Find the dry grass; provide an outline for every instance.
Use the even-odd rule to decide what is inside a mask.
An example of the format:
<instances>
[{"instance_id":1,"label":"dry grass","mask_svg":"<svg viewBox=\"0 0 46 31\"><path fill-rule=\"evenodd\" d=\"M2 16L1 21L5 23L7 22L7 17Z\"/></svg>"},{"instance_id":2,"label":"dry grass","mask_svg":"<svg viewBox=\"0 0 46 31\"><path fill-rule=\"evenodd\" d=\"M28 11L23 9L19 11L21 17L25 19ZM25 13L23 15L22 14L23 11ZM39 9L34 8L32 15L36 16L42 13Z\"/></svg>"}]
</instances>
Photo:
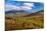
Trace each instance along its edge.
<instances>
[{"instance_id":1,"label":"dry grass","mask_svg":"<svg viewBox=\"0 0 46 31\"><path fill-rule=\"evenodd\" d=\"M6 21L5 26L6 24L6 30L14 30L18 29L16 30L21 29L39 29L44 27L44 23L43 14L37 14L37 15L26 17L7 17L6 15Z\"/></svg>"}]
</instances>

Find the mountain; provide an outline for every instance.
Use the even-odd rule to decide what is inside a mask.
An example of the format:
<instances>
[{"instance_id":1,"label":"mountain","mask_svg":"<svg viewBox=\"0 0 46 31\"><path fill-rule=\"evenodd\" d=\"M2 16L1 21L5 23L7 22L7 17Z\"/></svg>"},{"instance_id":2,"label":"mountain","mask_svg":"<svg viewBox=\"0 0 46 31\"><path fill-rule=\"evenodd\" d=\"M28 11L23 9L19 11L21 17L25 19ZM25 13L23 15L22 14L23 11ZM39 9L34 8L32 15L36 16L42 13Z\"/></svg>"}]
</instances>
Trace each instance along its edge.
<instances>
[{"instance_id":1,"label":"mountain","mask_svg":"<svg viewBox=\"0 0 46 31\"><path fill-rule=\"evenodd\" d=\"M19 17L23 16L21 17L26 17L30 16L39 15L43 14L44 10L40 10L40 11L28 14L28 13L23 10L19 11L15 10L14 11L12 10L10 11L8 11L4 13L8 16L14 16Z\"/></svg>"},{"instance_id":2,"label":"mountain","mask_svg":"<svg viewBox=\"0 0 46 31\"><path fill-rule=\"evenodd\" d=\"M8 10L10 11L5 11L5 14L14 13L22 13L26 11L22 10L19 10L21 11L15 10Z\"/></svg>"},{"instance_id":3,"label":"mountain","mask_svg":"<svg viewBox=\"0 0 46 31\"><path fill-rule=\"evenodd\" d=\"M21 18L19 15L16 15L16 17L14 16L15 17L9 16L8 18L8 14L5 18L6 20L6 29L13 30L14 28L14 30L18 29L16 30L20 29L18 30L23 29L40 29L44 27L44 21L43 14L44 16L43 12L44 14L44 10L43 10L33 13L25 15L26 14L22 15L21 14ZM11 15L10 13L9 15ZM15 14L14 13L14 15L15 15ZM18 16L19 16L19 17L18 18ZM11 27L12 27L12 28L11 29Z\"/></svg>"},{"instance_id":4,"label":"mountain","mask_svg":"<svg viewBox=\"0 0 46 31\"><path fill-rule=\"evenodd\" d=\"M34 13L28 14L30 15L25 15L24 17L32 16L37 15L35 16L39 15L43 15L44 14L44 10L39 11Z\"/></svg>"},{"instance_id":5,"label":"mountain","mask_svg":"<svg viewBox=\"0 0 46 31\"><path fill-rule=\"evenodd\" d=\"M6 11L5 14L7 16L20 16L27 15L29 14L25 11L23 10L17 11L19 10L9 10L11 11Z\"/></svg>"}]
</instances>

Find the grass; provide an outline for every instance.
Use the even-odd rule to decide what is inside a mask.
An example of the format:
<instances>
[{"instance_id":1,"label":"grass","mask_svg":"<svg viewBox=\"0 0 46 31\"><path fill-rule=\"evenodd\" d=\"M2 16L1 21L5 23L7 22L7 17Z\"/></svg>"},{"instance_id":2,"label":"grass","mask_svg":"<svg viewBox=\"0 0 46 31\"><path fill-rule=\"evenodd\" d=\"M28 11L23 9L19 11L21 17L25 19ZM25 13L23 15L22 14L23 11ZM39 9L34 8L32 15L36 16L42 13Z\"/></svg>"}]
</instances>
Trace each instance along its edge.
<instances>
[{"instance_id":1,"label":"grass","mask_svg":"<svg viewBox=\"0 0 46 31\"><path fill-rule=\"evenodd\" d=\"M39 14L37 15L24 17L23 16L21 17L16 17L15 15L13 16L6 16L5 21L6 30L15 30L28 29L39 29L44 28L44 23L43 14Z\"/></svg>"},{"instance_id":2,"label":"grass","mask_svg":"<svg viewBox=\"0 0 46 31\"><path fill-rule=\"evenodd\" d=\"M24 27L21 28L42 28L43 26L43 22L44 24L43 19L43 18L38 17L34 16L36 17L22 17L16 18L16 23L20 24L19 23ZM20 26L18 24L18 26L16 28Z\"/></svg>"}]
</instances>

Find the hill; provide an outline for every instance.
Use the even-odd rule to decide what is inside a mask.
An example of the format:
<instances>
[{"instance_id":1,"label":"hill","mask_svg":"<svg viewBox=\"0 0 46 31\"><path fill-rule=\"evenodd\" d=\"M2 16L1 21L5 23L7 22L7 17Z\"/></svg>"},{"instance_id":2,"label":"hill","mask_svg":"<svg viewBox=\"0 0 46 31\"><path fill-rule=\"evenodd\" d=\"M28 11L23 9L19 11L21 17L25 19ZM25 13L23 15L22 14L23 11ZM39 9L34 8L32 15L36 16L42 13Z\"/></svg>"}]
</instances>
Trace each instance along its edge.
<instances>
[{"instance_id":1,"label":"hill","mask_svg":"<svg viewBox=\"0 0 46 31\"><path fill-rule=\"evenodd\" d=\"M39 11L35 13L30 14L25 16L25 15L20 17L14 16L15 17L9 16L5 16L5 21L6 25L5 23L6 27L6 30L14 30L27 29L40 29L44 28L44 11L40 10L42 11Z\"/></svg>"}]
</instances>

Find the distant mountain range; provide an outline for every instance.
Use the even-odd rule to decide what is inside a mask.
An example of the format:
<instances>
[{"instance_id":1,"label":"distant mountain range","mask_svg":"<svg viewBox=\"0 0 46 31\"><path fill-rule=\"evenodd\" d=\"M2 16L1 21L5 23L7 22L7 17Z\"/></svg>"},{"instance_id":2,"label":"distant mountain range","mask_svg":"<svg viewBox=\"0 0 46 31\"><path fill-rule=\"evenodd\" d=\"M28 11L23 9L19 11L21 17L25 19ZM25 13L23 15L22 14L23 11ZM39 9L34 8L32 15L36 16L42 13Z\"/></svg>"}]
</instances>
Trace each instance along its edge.
<instances>
[{"instance_id":1,"label":"distant mountain range","mask_svg":"<svg viewBox=\"0 0 46 31\"><path fill-rule=\"evenodd\" d=\"M17 10L10 10L10 11L6 11L5 14L9 14L9 13L28 13L26 11L23 10L17 11ZM40 11L36 12L37 14L38 12L43 12L44 10L40 10ZM34 13L35 13L35 12Z\"/></svg>"},{"instance_id":2,"label":"distant mountain range","mask_svg":"<svg viewBox=\"0 0 46 31\"><path fill-rule=\"evenodd\" d=\"M31 16L38 15L42 15L43 17L44 13L44 10L43 10L33 13L30 14L23 17Z\"/></svg>"},{"instance_id":3,"label":"distant mountain range","mask_svg":"<svg viewBox=\"0 0 46 31\"><path fill-rule=\"evenodd\" d=\"M24 13L26 11L22 10L21 11L13 10L8 10L10 11L6 11L5 14L14 13Z\"/></svg>"},{"instance_id":4,"label":"distant mountain range","mask_svg":"<svg viewBox=\"0 0 46 31\"><path fill-rule=\"evenodd\" d=\"M16 17L20 16L24 16L25 17L30 16L39 15L40 13L40 15L44 13L44 10L41 10L37 12L28 14L24 11L23 10L19 11L14 11L16 10L12 11L14 10L10 11L8 11L4 13L8 16L18 16Z\"/></svg>"}]
</instances>

